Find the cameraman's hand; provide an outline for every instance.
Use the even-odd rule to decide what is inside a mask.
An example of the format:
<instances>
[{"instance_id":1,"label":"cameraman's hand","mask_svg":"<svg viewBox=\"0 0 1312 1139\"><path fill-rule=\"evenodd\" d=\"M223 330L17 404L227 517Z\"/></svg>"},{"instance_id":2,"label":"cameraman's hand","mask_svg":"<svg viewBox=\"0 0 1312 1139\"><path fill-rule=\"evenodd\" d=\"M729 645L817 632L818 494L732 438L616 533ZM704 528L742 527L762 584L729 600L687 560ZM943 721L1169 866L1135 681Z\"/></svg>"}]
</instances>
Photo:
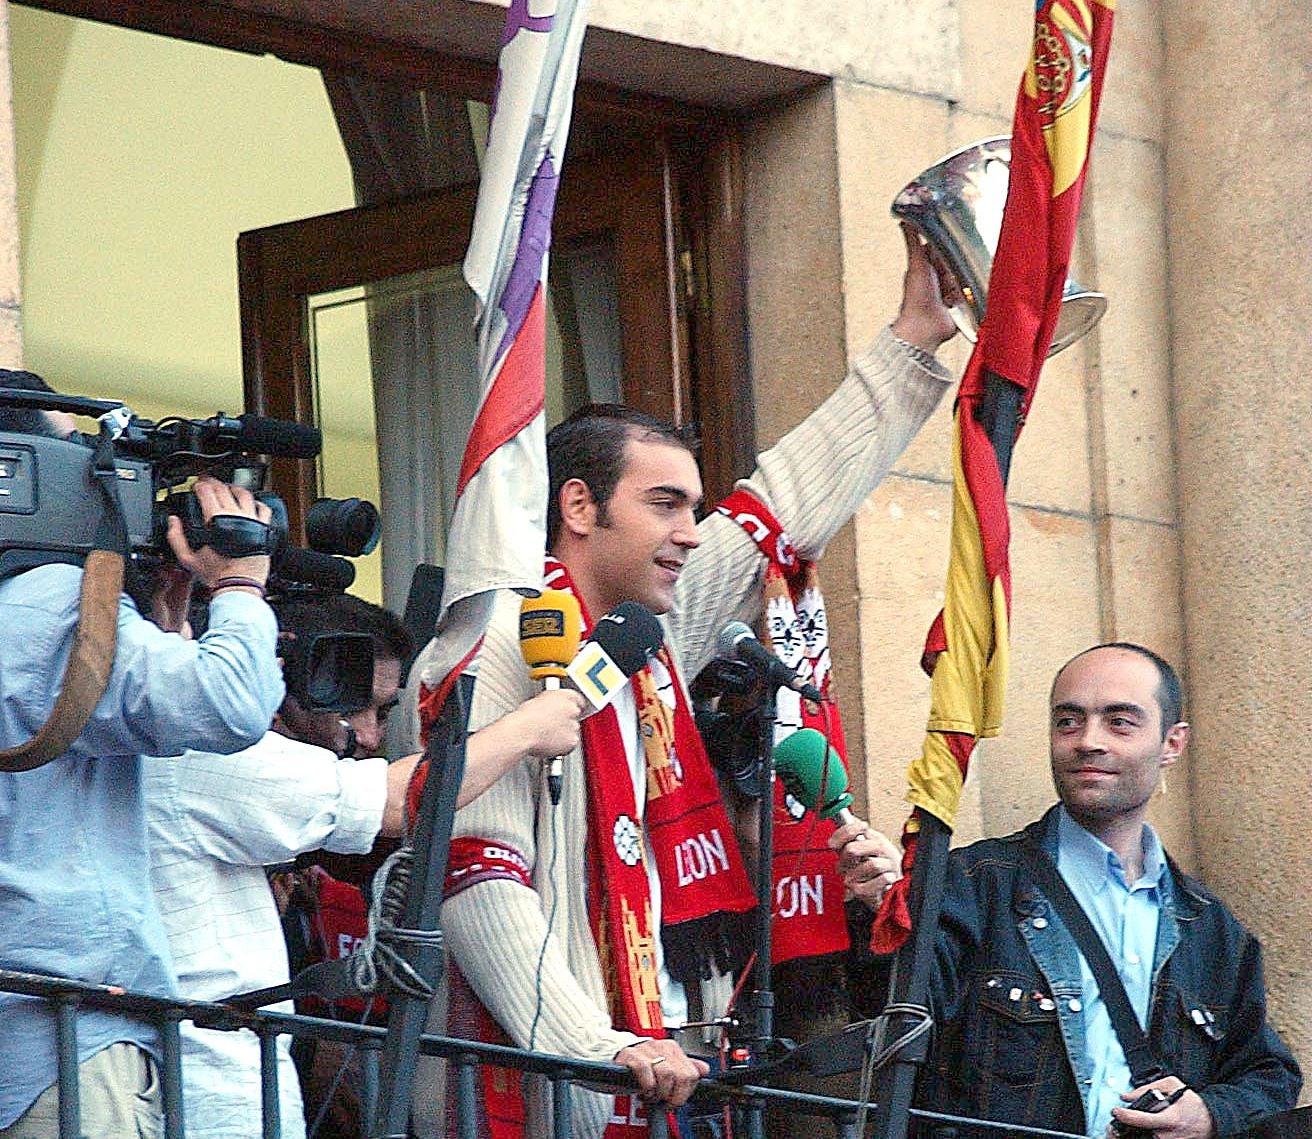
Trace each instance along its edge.
<instances>
[{"instance_id":1,"label":"cameraman's hand","mask_svg":"<svg viewBox=\"0 0 1312 1139\"><path fill-rule=\"evenodd\" d=\"M1168 1076L1123 1093L1121 1099L1132 1102L1152 1087L1168 1095L1182 1089L1179 1099L1157 1112L1134 1111L1124 1107L1113 1107L1113 1120L1129 1128L1152 1133L1154 1139L1214 1139L1216 1132L1215 1123L1205 1102L1194 1090L1188 1089L1178 1077ZM1107 1134L1109 1138L1116 1134L1110 1125Z\"/></svg>"},{"instance_id":2,"label":"cameraman's hand","mask_svg":"<svg viewBox=\"0 0 1312 1139\"><path fill-rule=\"evenodd\" d=\"M250 579L262 588L270 571L270 558L264 555L235 558L225 558L208 545L193 551L184 535L181 519L171 515L168 524L167 539L178 563L211 589L221 578L232 577ZM258 501L249 490L223 483L207 475L198 479L192 488L206 524L219 515L230 515L254 519L267 524L271 519L271 512L268 506Z\"/></svg>"},{"instance_id":3,"label":"cameraman's hand","mask_svg":"<svg viewBox=\"0 0 1312 1139\"><path fill-rule=\"evenodd\" d=\"M956 334L957 328L949 309L963 301L959 285L953 273L908 224L902 223L902 229L907 251L907 268L904 281L901 309L890 330L898 338L932 353Z\"/></svg>"}]
</instances>

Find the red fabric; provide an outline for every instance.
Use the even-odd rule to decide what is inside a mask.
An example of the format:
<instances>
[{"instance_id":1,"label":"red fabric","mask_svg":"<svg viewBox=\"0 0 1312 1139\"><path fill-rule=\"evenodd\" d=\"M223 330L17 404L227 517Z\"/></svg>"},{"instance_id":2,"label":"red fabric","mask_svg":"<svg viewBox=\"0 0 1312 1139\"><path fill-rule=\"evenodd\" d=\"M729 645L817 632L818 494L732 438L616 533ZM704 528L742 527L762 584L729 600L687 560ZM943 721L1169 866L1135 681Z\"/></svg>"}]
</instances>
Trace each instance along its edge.
<instances>
[{"instance_id":1,"label":"red fabric","mask_svg":"<svg viewBox=\"0 0 1312 1139\"><path fill-rule=\"evenodd\" d=\"M589 912L607 979L613 1025L644 1035L665 1036L655 966L655 938L718 913L745 914L757 903L711 769L668 650L662 649L653 663L632 677L647 763L646 827L662 888L662 931L654 930L643 836L618 717L612 705L583 721L583 752L587 771L590 873ZM552 587L576 594L565 565L549 557L546 576ZM671 715L658 693L654 669L669 683L675 706ZM593 620L580 600L585 634Z\"/></svg>"},{"instance_id":2,"label":"red fabric","mask_svg":"<svg viewBox=\"0 0 1312 1139\"><path fill-rule=\"evenodd\" d=\"M1001 581L1010 615L1009 523L1004 484L993 445L977 418L991 373L1022 388L1018 437L1032 403L1060 312L1096 125L1113 24L1113 5L1105 0L1041 0L1037 7L1029 68L1018 89L1012 132L1008 195L988 286L986 312L960 388L955 412L963 474L976 513L987 582ZM872 948L887 953L902 943L912 927L906 901L915 849L915 816L903 831L905 877L886 892L872 932ZM947 649L941 613L929 630L921 665L931 674L940 654ZM948 746L964 778L975 742L974 737L946 732ZM1059 186L1054 171L1075 169L1069 185Z\"/></svg>"},{"instance_id":3,"label":"red fabric","mask_svg":"<svg viewBox=\"0 0 1312 1139\"><path fill-rule=\"evenodd\" d=\"M774 844L771 958L773 964L845 951L850 945L843 902L844 888L827 841L837 827L833 821L793 812L782 785L776 783L774 794L773 839ZM795 608L808 588L816 588L814 565L801 559L783 527L762 502L743 490L735 490L716 509L742 527L769 562L766 594L786 590ZM776 725L775 743L797 727L812 727L826 734L847 770L846 746L839 711L830 696L832 674L828 664L827 622L818 622L825 631L823 643L806 653L800 671L824 693L829 713L806 701L801 701L801 724ZM777 651L769 627L761 639ZM789 635L806 636L802 630L792 629Z\"/></svg>"},{"instance_id":4,"label":"red fabric","mask_svg":"<svg viewBox=\"0 0 1312 1139\"><path fill-rule=\"evenodd\" d=\"M480 408L467 442L458 479L457 496L461 494L488 456L527 427L543 409L544 397L543 362L545 358L545 305L541 280L536 287L523 324L504 360Z\"/></svg>"},{"instance_id":5,"label":"red fabric","mask_svg":"<svg viewBox=\"0 0 1312 1139\"><path fill-rule=\"evenodd\" d=\"M528 888L533 889L527 862L519 852L506 846L470 836L458 836L451 839L447 865L444 897L449 898L480 882L494 880L509 880ZM525 1123L522 1072L483 1064L479 1070L483 1094L479 1132L491 1139L522 1139ZM480 1002L455 962L451 960L449 967L448 1017L447 1032L451 1037L510 1046L514 1043ZM453 1136L456 1116L454 1081L447 1080L447 1134Z\"/></svg>"},{"instance_id":6,"label":"red fabric","mask_svg":"<svg viewBox=\"0 0 1312 1139\"><path fill-rule=\"evenodd\" d=\"M477 1068L483 1095L477 1106L477 1133L487 1139L522 1139L526 1120L522 1071L485 1064ZM448 962L448 1002L447 1033L450 1037L510 1046L514 1043L493 1019L478 999L455 961ZM457 1101L456 1082L449 1073L446 1085L446 1135L456 1139Z\"/></svg>"},{"instance_id":7,"label":"red fabric","mask_svg":"<svg viewBox=\"0 0 1312 1139\"><path fill-rule=\"evenodd\" d=\"M528 865L522 854L512 848L473 836L455 836L450 841L445 882L444 896L449 898L480 882L491 880L511 880L527 888L533 888Z\"/></svg>"},{"instance_id":8,"label":"red fabric","mask_svg":"<svg viewBox=\"0 0 1312 1139\"><path fill-rule=\"evenodd\" d=\"M917 843L917 833L909 823L902 836L903 852L902 866L903 876L886 890L871 932L870 949L877 954L888 954L896 951L910 934L913 928L909 905L911 874L915 859ZM975 740L972 736L960 733L945 733L948 746L964 779Z\"/></svg>"},{"instance_id":9,"label":"red fabric","mask_svg":"<svg viewBox=\"0 0 1312 1139\"><path fill-rule=\"evenodd\" d=\"M313 895L313 932L316 944L310 948L318 954L316 960L339 960L353 954L365 939L368 930L367 909L362 892L356 887L333 877L315 865L306 872ZM312 1015L351 1013L358 1018L368 1006L371 1021L377 1023L387 1017L387 1002L377 996L370 998L341 998L334 1001L332 1011L325 1007L312 1011ZM317 997L303 1000L306 1005L320 1006L324 1003Z\"/></svg>"}]
</instances>

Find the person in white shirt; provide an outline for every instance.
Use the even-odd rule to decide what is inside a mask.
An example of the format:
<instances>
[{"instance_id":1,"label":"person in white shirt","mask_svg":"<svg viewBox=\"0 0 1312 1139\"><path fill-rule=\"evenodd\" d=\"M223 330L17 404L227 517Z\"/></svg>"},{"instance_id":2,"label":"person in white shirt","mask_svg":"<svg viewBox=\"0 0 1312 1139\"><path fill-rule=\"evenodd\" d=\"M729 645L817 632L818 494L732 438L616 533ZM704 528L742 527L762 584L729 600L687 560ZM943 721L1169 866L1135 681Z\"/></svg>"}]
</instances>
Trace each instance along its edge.
<instances>
[{"instance_id":1,"label":"person in white shirt","mask_svg":"<svg viewBox=\"0 0 1312 1139\"><path fill-rule=\"evenodd\" d=\"M405 795L419 755L389 763L385 758L342 758L335 754L349 725L350 750L371 750L380 745L388 709L394 704L408 638L393 614L346 594L315 603L313 619L295 606L279 608L284 634L295 633L302 617L318 626L325 619L340 632L366 632L375 639L374 684L370 704L345 720L335 714L307 714L289 695L271 731L254 746L228 757L193 751L169 760L148 759L144 764L152 882L174 960L179 992L185 999L215 1001L288 982L288 957L279 915L264 869L318 849L347 854L367 853L378 837L402 834ZM262 1132L259 1043L252 1032L203 1029L184 1021L182 1030L185 1125L189 1139L248 1139ZM551 755L576 745L582 698L562 690L528 703L468 743L469 779L462 786L462 803L525 755ZM283 1139L299 1139L306 1134L301 1094L287 1036L278 1039L280 1117ZM272 1007L291 1012L290 1002Z\"/></svg>"}]
</instances>

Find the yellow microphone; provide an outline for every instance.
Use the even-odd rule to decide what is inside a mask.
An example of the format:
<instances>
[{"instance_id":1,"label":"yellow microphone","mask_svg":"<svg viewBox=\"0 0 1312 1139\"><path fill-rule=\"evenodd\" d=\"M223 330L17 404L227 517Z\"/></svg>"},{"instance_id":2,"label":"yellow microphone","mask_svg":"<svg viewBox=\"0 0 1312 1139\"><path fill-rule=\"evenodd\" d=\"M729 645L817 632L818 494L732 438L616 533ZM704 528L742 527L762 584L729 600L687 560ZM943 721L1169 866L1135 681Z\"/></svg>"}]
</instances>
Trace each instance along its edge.
<instances>
[{"instance_id":1,"label":"yellow microphone","mask_svg":"<svg viewBox=\"0 0 1312 1139\"><path fill-rule=\"evenodd\" d=\"M531 679L542 681L546 689L558 689L567 675L567 667L578 652L582 625L580 606L573 594L549 588L536 597L524 599L521 604L519 632L521 652L529 668ZM554 804L560 800L563 756L551 759L548 770L548 789Z\"/></svg>"}]
</instances>

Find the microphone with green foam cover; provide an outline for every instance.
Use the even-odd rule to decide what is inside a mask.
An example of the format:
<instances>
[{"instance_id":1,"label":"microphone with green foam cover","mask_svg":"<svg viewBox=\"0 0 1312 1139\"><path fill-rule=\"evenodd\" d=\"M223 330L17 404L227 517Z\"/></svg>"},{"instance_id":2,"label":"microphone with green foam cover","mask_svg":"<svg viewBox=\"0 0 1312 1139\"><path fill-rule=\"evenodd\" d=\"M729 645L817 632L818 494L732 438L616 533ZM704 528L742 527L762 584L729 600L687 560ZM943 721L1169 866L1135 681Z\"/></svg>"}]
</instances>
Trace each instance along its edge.
<instances>
[{"instance_id":1,"label":"microphone with green foam cover","mask_svg":"<svg viewBox=\"0 0 1312 1139\"><path fill-rule=\"evenodd\" d=\"M848 790L848 776L844 765L836 750L829 746L824 735L814 728L802 728L789 735L774 748L773 757L775 769L787 792L807 809L817 811L822 818L832 819L842 826L858 821L849 808L853 800Z\"/></svg>"}]
</instances>

